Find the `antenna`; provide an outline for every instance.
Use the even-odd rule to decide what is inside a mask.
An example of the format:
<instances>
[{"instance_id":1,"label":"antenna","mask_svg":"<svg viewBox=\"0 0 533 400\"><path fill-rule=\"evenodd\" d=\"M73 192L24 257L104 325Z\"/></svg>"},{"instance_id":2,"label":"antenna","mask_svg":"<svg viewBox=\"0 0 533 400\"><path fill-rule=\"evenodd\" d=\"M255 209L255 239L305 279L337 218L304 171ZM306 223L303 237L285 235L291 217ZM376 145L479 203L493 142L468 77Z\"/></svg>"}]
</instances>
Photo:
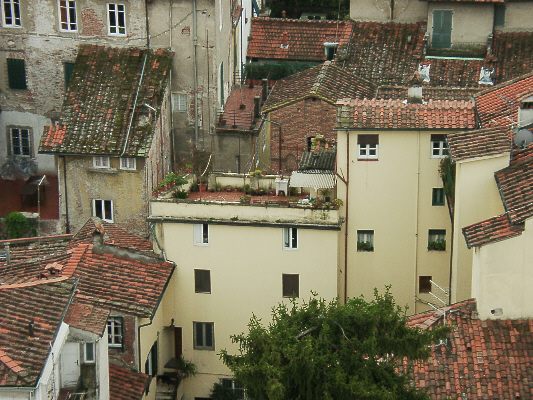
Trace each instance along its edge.
<instances>
[{"instance_id":1,"label":"antenna","mask_svg":"<svg viewBox=\"0 0 533 400\"><path fill-rule=\"evenodd\" d=\"M527 129L519 129L515 134L513 140L514 144L519 147L523 149L527 147L529 144L533 142L533 132Z\"/></svg>"}]
</instances>

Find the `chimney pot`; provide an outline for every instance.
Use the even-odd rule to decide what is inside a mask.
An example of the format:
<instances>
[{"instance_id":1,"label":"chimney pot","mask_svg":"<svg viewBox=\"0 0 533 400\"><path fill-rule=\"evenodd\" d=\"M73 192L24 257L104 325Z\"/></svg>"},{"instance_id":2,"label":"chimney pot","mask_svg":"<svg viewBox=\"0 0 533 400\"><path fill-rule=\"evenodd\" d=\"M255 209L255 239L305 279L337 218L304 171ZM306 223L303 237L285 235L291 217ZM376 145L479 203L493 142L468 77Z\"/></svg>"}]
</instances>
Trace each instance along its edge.
<instances>
[{"instance_id":1,"label":"chimney pot","mask_svg":"<svg viewBox=\"0 0 533 400\"><path fill-rule=\"evenodd\" d=\"M422 90L422 86L412 86L408 88L408 103L416 104L417 103L419 104L423 102Z\"/></svg>"}]
</instances>

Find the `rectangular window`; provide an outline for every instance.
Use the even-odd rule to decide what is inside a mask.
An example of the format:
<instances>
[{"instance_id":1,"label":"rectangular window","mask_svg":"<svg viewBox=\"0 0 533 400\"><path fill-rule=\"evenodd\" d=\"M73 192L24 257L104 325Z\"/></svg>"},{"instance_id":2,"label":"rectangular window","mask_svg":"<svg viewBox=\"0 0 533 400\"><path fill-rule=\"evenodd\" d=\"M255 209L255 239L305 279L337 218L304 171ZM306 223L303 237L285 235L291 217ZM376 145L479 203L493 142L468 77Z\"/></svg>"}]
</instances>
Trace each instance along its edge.
<instances>
[{"instance_id":1,"label":"rectangular window","mask_svg":"<svg viewBox=\"0 0 533 400\"><path fill-rule=\"evenodd\" d=\"M428 250L442 251L446 251L446 230L438 229L430 229L428 232Z\"/></svg>"},{"instance_id":2,"label":"rectangular window","mask_svg":"<svg viewBox=\"0 0 533 400\"><path fill-rule=\"evenodd\" d=\"M107 323L108 343L109 347L123 347L123 317L109 317Z\"/></svg>"},{"instance_id":3,"label":"rectangular window","mask_svg":"<svg viewBox=\"0 0 533 400\"><path fill-rule=\"evenodd\" d=\"M295 298L299 297L299 274L282 274L282 293L283 297Z\"/></svg>"},{"instance_id":4,"label":"rectangular window","mask_svg":"<svg viewBox=\"0 0 533 400\"><path fill-rule=\"evenodd\" d=\"M443 206L445 203L445 193L443 188L433 188L432 191L432 206Z\"/></svg>"},{"instance_id":5,"label":"rectangular window","mask_svg":"<svg viewBox=\"0 0 533 400\"><path fill-rule=\"evenodd\" d=\"M233 379L229 379L225 378L227 379L221 379L221 384L227 391L231 391L232 393L231 399L240 400L245 400L246 398L245 390L241 383Z\"/></svg>"},{"instance_id":6,"label":"rectangular window","mask_svg":"<svg viewBox=\"0 0 533 400\"><path fill-rule=\"evenodd\" d=\"M97 217L105 221L109 222L113 222L113 204L112 200L93 199L93 216Z\"/></svg>"},{"instance_id":7,"label":"rectangular window","mask_svg":"<svg viewBox=\"0 0 533 400\"><path fill-rule=\"evenodd\" d=\"M11 59L7 58L8 80L8 84L10 89L27 89L25 63L24 59Z\"/></svg>"},{"instance_id":8,"label":"rectangular window","mask_svg":"<svg viewBox=\"0 0 533 400\"><path fill-rule=\"evenodd\" d=\"M446 135L431 135L431 157L434 158L442 158L447 156L448 154L448 149L446 141Z\"/></svg>"},{"instance_id":9,"label":"rectangular window","mask_svg":"<svg viewBox=\"0 0 533 400\"><path fill-rule=\"evenodd\" d=\"M364 134L362 135L358 135L358 159L378 159L379 135L368 135Z\"/></svg>"},{"instance_id":10,"label":"rectangular window","mask_svg":"<svg viewBox=\"0 0 533 400\"><path fill-rule=\"evenodd\" d=\"M106 156L94 156L93 159L93 167L96 168L110 168L110 157Z\"/></svg>"},{"instance_id":11,"label":"rectangular window","mask_svg":"<svg viewBox=\"0 0 533 400\"><path fill-rule=\"evenodd\" d=\"M20 0L2 0L3 22L3 27L21 27Z\"/></svg>"},{"instance_id":12,"label":"rectangular window","mask_svg":"<svg viewBox=\"0 0 533 400\"><path fill-rule=\"evenodd\" d=\"M157 342L156 340L151 348L149 354L148 352L147 358L145 362L145 373L148 375L153 377L157 375L158 369L158 347Z\"/></svg>"},{"instance_id":13,"label":"rectangular window","mask_svg":"<svg viewBox=\"0 0 533 400\"><path fill-rule=\"evenodd\" d=\"M95 361L95 343L93 342L83 343L83 353L84 357L83 359L84 363L94 363Z\"/></svg>"},{"instance_id":14,"label":"rectangular window","mask_svg":"<svg viewBox=\"0 0 533 400\"><path fill-rule=\"evenodd\" d=\"M214 350L214 322L193 322L194 346L195 349L204 350Z\"/></svg>"},{"instance_id":15,"label":"rectangular window","mask_svg":"<svg viewBox=\"0 0 533 400\"><path fill-rule=\"evenodd\" d=\"M108 31L109 35L114 35L121 36L126 35L126 27L125 6L124 4L112 3L108 3Z\"/></svg>"},{"instance_id":16,"label":"rectangular window","mask_svg":"<svg viewBox=\"0 0 533 400\"><path fill-rule=\"evenodd\" d=\"M71 80L74 67L75 64L71 62L64 62L64 73L65 89L67 88Z\"/></svg>"},{"instance_id":17,"label":"rectangular window","mask_svg":"<svg viewBox=\"0 0 533 400\"><path fill-rule=\"evenodd\" d=\"M24 156L32 157L32 147L31 149L32 141L32 137L30 129L26 128L13 127L9 129L9 137L11 146L10 147L11 155Z\"/></svg>"},{"instance_id":18,"label":"rectangular window","mask_svg":"<svg viewBox=\"0 0 533 400\"><path fill-rule=\"evenodd\" d=\"M451 48L451 38L452 26L453 10L434 10L433 13L432 42L432 48Z\"/></svg>"},{"instance_id":19,"label":"rectangular window","mask_svg":"<svg viewBox=\"0 0 533 400\"><path fill-rule=\"evenodd\" d=\"M374 231L372 230L357 230L357 251L362 252L373 252L374 250Z\"/></svg>"},{"instance_id":20,"label":"rectangular window","mask_svg":"<svg viewBox=\"0 0 533 400\"><path fill-rule=\"evenodd\" d=\"M495 4L494 7L494 26L496 26L501 27L505 25L505 14L506 8L505 4Z\"/></svg>"},{"instance_id":21,"label":"rectangular window","mask_svg":"<svg viewBox=\"0 0 533 400\"><path fill-rule=\"evenodd\" d=\"M210 270L195 269L194 271L195 275L195 292L198 293L211 293L211 291Z\"/></svg>"},{"instance_id":22,"label":"rectangular window","mask_svg":"<svg viewBox=\"0 0 533 400\"><path fill-rule=\"evenodd\" d=\"M419 293L430 293L432 289L432 284L431 279L432 281L432 276L419 276Z\"/></svg>"},{"instance_id":23,"label":"rectangular window","mask_svg":"<svg viewBox=\"0 0 533 400\"><path fill-rule=\"evenodd\" d=\"M59 0L58 3L59 9L60 31L67 31L65 32L77 31L77 25L76 0Z\"/></svg>"},{"instance_id":24,"label":"rectangular window","mask_svg":"<svg viewBox=\"0 0 533 400\"><path fill-rule=\"evenodd\" d=\"M196 245L200 245L207 246L209 242L209 227L207 223L202 223L204 224L195 224L194 227L194 244Z\"/></svg>"},{"instance_id":25,"label":"rectangular window","mask_svg":"<svg viewBox=\"0 0 533 400\"><path fill-rule=\"evenodd\" d=\"M173 111L176 112L186 112L187 110L187 95L183 93L173 93L172 95Z\"/></svg>"},{"instance_id":26,"label":"rectangular window","mask_svg":"<svg viewBox=\"0 0 533 400\"><path fill-rule=\"evenodd\" d=\"M120 168L124 170L136 170L136 159L132 157L129 157L125 158L121 158L120 161Z\"/></svg>"},{"instance_id":27,"label":"rectangular window","mask_svg":"<svg viewBox=\"0 0 533 400\"><path fill-rule=\"evenodd\" d=\"M291 227L287 227L289 228L283 228L283 240L284 248L287 249L297 249L298 247L298 232L297 228Z\"/></svg>"}]
</instances>

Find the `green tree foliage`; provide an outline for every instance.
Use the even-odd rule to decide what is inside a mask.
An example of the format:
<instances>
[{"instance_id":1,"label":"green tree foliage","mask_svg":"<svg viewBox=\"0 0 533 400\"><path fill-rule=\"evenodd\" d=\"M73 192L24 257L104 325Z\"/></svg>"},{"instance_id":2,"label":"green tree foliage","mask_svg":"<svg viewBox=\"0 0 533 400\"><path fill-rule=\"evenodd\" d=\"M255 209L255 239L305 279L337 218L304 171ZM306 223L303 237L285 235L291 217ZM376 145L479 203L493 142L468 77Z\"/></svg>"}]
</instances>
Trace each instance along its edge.
<instances>
[{"instance_id":1,"label":"green tree foliage","mask_svg":"<svg viewBox=\"0 0 533 400\"><path fill-rule=\"evenodd\" d=\"M423 331L407 327L405 310L399 309L388 289L381 295L376 291L373 300L369 302L361 298L350 299L344 306L337 301L330 302L314 297L304 304L279 305L273 309L271 322L266 328L257 317L253 316L248 325L249 333L232 336L232 341L238 345L238 354L232 356L224 349L219 356L232 371L236 379L246 387L249 397L255 400L349 400L391 400L395 399L410 400L427 399L426 394L416 391L406 375L399 372L405 357L412 360L425 358L429 355L430 345L446 335L446 328Z\"/></svg>"},{"instance_id":2,"label":"green tree foliage","mask_svg":"<svg viewBox=\"0 0 533 400\"><path fill-rule=\"evenodd\" d=\"M22 214L18 212L10 212L5 218L5 225L8 239L17 238L31 236L35 236L35 233L28 219Z\"/></svg>"}]
</instances>

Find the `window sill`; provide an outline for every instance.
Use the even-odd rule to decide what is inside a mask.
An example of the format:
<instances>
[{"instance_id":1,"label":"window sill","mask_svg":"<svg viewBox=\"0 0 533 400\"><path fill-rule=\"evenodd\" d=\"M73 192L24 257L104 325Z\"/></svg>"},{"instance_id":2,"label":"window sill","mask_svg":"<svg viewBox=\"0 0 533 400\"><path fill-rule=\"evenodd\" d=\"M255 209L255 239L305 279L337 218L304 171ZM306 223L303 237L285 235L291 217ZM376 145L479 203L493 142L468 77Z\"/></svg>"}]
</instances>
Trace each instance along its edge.
<instances>
[{"instance_id":1,"label":"window sill","mask_svg":"<svg viewBox=\"0 0 533 400\"><path fill-rule=\"evenodd\" d=\"M196 347L195 345L194 350L207 351L215 351L214 347Z\"/></svg>"},{"instance_id":2,"label":"window sill","mask_svg":"<svg viewBox=\"0 0 533 400\"><path fill-rule=\"evenodd\" d=\"M115 168L103 168L93 167L89 167L88 170L90 172L102 173L109 174L117 174L118 172L119 171Z\"/></svg>"},{"instance_id":3,"label":"window sill","mask_svg":"<svg viewBox=\"0 0 533 400\"><path fill-rule=\"evenodd\" d=\"M377 158L357 158L357 161L379 161L379 159Z\"/></svg>"}]
</instances>

